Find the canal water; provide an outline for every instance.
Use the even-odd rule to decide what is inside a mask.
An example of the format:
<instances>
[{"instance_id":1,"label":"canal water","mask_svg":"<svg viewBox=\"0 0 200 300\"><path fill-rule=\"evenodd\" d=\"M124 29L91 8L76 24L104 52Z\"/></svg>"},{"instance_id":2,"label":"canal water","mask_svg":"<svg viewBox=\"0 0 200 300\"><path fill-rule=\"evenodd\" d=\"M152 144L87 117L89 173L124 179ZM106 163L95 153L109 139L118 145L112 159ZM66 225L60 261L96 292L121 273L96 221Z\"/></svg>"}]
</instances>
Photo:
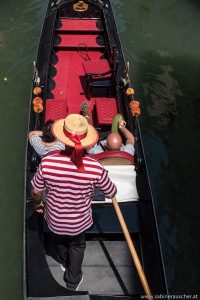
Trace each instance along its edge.
<instances>
[{"instance_id":1,"label":"canal water","mask_svg":"<svg viewBox=\"0 0 200 300\"><path fill-rule=\"evenodd\" d=\"M200 141L200 92L199 88L200 74L200 41L199 37L200 19L200 2L196 0L159 0L112 0L116 21L126 60L130 62L130 76L136 99L140 102L142 113L140 117L140 122L146 159L154 200L165 268L170 295L191 296L200 295L200 257L199 253L200 243L199 239L200 199L199 193ZM22 300L22 243L23 209L24 164L27 130L29 101L32 73L32 63L36 56L36 50L46 7L48 0L9 0L0 2L0 137L1 141L0 158L0 232L1 236L0 251L0 300Z\"/></svg>"}]
</instances>

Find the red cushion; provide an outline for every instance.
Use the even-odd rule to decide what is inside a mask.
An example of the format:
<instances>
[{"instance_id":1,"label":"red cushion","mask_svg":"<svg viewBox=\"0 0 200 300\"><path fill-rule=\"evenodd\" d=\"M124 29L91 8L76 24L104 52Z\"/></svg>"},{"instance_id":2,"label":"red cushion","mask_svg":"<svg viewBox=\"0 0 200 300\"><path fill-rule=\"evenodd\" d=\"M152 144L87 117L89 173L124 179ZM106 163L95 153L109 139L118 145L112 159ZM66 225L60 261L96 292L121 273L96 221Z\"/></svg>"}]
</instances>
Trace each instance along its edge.
<instances>
[{"instance_id":1,"label":"red cushion","mask_svg":"<svg viewBox=\"0 0 200 300\"><path fill-rule=\"evenodd\" d=\"M130 161L131 164L134 164L134 156L127 152L118 150L107 150L109 151L105 151L97 154L89 155L91 157L95 159L100 161L104 159L111 158L119 158L124 159L128 161Z\"/></svg>"},{"instance_id":2,"label":"red cushion","mask_svg":"<svg viewBox=\"0 0 200 300\"><path fill-rule=\"evenodd\" d=\"M95 19L93 20L70 19L66 19L62 18L61 20L62 22L62 26L58 29L57 30L77 31L92 31L94 32L99 31L101 30L97 27L98 25L98 20Z\"/></svg>"},{"instance_id":3,"label":"red cushion","mask_svg":"<svg viewBox=\"0 0 200 300\"><path fill-rule=\"evenodd\" d=\"M67 33L63 34L61 33L57 35L54 41L54 46L59 47L59 48L66 47L70 48L77 47L81 48L79 44L85 44L89 47L102 48L106 47L105 46L103 39L104 38L100 36L102 35L94 34L77 34Z\"/></svg>"},{"instance_id":4,"label":"red cushion","mask_svg":"<svg viewBox=\"0 0 200 300\"><path fill-rule=\"evenodd\" d=\"M98 125L111 125L113 117L118 113L117 109L116 100L115 98L97 98L96 101L96 108Z\"/></svg>"},{"instance_id":5,"label":"red cushion","mask_svg":"<svg viewBox=\"0 0 200 300\"><path fill-rule=\"evenodd\" d=\"M90 60L83 62L83 66L84 68L85 74L99 74L104 73L110 71L110 66L107 59L103 59L101 60ZM110 78L111 76L111 74L100 77L96 77L96 78ZM93 78L95 78L95 77L94 75Z\"/></svg>"},{"instance_id":6,"label":"red cushion","mask_svg":"<svg viewBox=\"0 0 200 300\"><path fill-rule=\"evenodd\" d=\"M45 118L45 122L50 119L54 120L55 121L59 119L66 118L67 112L67 108L66 101L62 99L63 100L51 99L47 99L46 102L46 109Z\"/></svg>"}]
</instances>

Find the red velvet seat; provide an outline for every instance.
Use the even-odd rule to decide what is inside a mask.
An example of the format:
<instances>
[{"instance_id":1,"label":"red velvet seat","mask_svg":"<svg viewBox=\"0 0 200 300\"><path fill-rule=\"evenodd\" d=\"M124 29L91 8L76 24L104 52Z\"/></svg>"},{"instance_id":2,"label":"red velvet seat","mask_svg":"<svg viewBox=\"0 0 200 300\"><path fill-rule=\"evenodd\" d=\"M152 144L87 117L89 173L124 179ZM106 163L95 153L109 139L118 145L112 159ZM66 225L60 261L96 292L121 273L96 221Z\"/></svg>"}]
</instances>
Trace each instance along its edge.
<instances>
[{"instance_id":1,"label":"red velvet seat","mask_svg":"<svg viewBox=\"0 0 200 300\"><path fill-rule=\"evenodd\" d=\"M100 125L111 125L112 123L113 117L118 113L117 110L116 99L114 98L97 98L96 101L96 106L97 120L97 124Z\"/></svg>"},{"instance_id":2,"label":"red velvet seat","mask_svg":"<svg viewBox=\"0 0 200 300\"><path fill-rule=\"evenodd\" d=\"M62 18L60 19L61 23L61 27L56 29L58 30L56 31L81 31L86 32L90 31L94 32L98 32L102 31L102 24L99 20L93 19L95 20L81 19L68 19Z\"/></svg>"},{"instance_id":3,"label":"red velvet seat","mask_svg":"<svg viewBox=\"0 0 200 300\"><path fill-rule=\"evenodd\" d=\"M109 97L113 97L114 96L115 88L115 83L117 70L118 62L117 57L118 53L114 45L113 48L109 56L109 59L93 60L88 60L83 62L83 66L85 74L87 89L87 99L91 99L93 92L93 88L108 88L109 90Z\"/></svg>"},{"instance_id":4,"label":"red velvet seat","mask_svg":"<svg viewBox=\"0 0 200 300\"><path fill-rule=\"evenodd\" d=\"M83 62L83 65L85 73L86 74L94 73L99 74L106 73L110 71L110 67L109 63L107 59L102 59L100 60L90 60ZM98 76L100 77L94 75L93 78L96 79L109 78L111 77L111 73L108 74L104 76Z\"/></svg>"},{"instance_id":5,"label":"red velvet seat","mask_svg":"<svg viewBox=\"0 0 200 300\"><path fill-rule=\"evenodd\" d=\"M54 99L47 99L46 102L46 109L45 118L45 122L50 119L54 120L55 121L59 119L66 118L67 112L67 108L66 101L64 99L60 100Z\"/></svg>"},{"instance_id":6,"label":"red velvet seat","mask_svg":"<svg viewBox=\"0 0 200 300\"><path fill-rule=\"evenodd\" d=\"M71 48L78 47L80 48L80 44L86 44L89 46L87 47L98 49L104 49L105 47L103 36L98 34L74 34L68 33L62 34L64 33L60 33L56 35L54 41L54 47L58 47L60 49L67 47L67 48Z\"/></svg>"}]
</instances>

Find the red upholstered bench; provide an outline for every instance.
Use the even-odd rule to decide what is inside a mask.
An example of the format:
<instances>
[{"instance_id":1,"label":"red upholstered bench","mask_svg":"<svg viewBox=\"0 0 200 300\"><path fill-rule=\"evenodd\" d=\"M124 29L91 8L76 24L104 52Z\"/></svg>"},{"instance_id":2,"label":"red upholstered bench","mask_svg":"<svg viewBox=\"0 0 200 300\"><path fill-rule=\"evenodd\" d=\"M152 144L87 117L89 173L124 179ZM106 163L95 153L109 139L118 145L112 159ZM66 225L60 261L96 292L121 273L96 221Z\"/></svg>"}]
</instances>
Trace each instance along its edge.
<instances>
[{"instance_id":1,"label":"red upholstered bench","mask_svg":"<svg viewBox=\"0 0 200 300\"><path fill-rule=\"evenodd\" d=\"M57 35L54 41L54 46L59 48L66 47L71 48L75 47L78 49L79 46L79 49L83 47L85 48L85 43L88 47L89 48L104 48L105 46L105 44L104 39L102 35L94 34L91 35L87 34L61 34L61 33ZM79 45L82 44L82 46Z\"/></svg>"},{"instance_id":2,"label":"red upholstered bench","mask_svg":"<svg viewBox=\"0 0 200 300\"><path fill-rule=\"evenodd\" d=\"M117 109L116 100L115 98L97 98L96 101L96 108L98 125L111 125L113 117L118 113Z\"/></svg>"},{"instance_id":3,"label":"red upholstered bench","mask_svg":"<svg viewBox=\"0 0 200 300\"><path fill-rule=\"evenodd\" d=\"M65 18L61 19L61 23L62 23L61 27L56 30L61 31L78 31L86 31L98 32L103 30L101 21L99 20L93 19L95 20L90 20L84 19L86 20L70 19L63 19Z\"/></svg>"},{"instance_id":4,"label":"red upholstered bench","mask_svg":"<svg viewBox=\"0 0 200 300\"><path fill-rule=\"evenodd\" d=\"M46 102L46 107L45 122L50 119L54 120L55 121L59 119L66 118L67 112L67 105L65 100L64 99L60 100L54 99L47 99Z\"/></svg>"},{"instance_id":5,"label":"red upholstered bench","mask_svg":"<svg viewBox=\"0 0 200 300\"><path fill-rule=\"evenodd\" d=\"M134 164L134 156L131 155L131 154L124 151L116 150L109 150L107 151L92 155L88 155L91 157L95 159L100 161L103 165L130 165Z\"/></svg>"}]
</instances>

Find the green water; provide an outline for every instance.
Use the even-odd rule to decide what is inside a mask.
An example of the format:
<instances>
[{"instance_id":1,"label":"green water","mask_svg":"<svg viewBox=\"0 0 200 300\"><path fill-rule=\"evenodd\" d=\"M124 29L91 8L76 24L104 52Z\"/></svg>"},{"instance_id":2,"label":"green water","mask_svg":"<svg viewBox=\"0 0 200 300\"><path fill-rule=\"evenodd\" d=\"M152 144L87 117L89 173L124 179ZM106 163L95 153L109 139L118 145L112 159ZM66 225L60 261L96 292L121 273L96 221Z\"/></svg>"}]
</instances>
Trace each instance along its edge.
<instances>
[{"instance_id":1,"label":"green water","mask_svg":"<svg viewBox=\"0 0 200 300\"><path fill-rule=\"evenodd\" d=\"M112 0L118 28L126 59L130 62L130 75L136 98L140 101L142 112L140 119L142 130L143 140L155 204L166 272L170 295L191 295L200 294L199 221L200 214L199 179L198 172L200 164L199 156L200 150L199 134L200 126L200 93L199 89L200 67L200 41L199 36L200 16L200 1L185 1L165 0L158 1ZM32 73L32 63L36 56L36 51L47 1L37 0L0 1L0 123L1 153L0 182L0 228L1 232L0 255L0 300L21 300L23 288L22 283L22 239L23 215L24 163L30 92Z\"/></svg>"}]
</instances>

